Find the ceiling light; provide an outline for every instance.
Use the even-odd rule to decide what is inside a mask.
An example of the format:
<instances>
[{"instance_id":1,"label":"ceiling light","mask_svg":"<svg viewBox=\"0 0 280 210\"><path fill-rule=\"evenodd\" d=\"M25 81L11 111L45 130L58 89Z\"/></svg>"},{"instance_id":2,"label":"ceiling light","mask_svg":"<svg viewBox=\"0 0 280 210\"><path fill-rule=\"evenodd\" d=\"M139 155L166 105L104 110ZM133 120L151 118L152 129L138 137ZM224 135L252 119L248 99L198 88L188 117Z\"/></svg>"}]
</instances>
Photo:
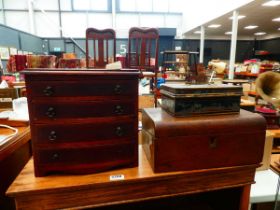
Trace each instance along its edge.
<instances>
[{"instance_id":1,"label":"ceiling light","mask_svg":"<svg viewBox=\"0 0 280 210\"><path fill-rule=\"evenodd\" d=\"M193 33L197 34L201 34L201 31L196 31Z\"/></svg>"},{"instance_id":2,"label":"ceiling light","mask_svg":"<svg viewBox=\"0 0 280 210\"><path fill-rule=\"evenodd\" d=\"M262 6L268 6L273 7L271 6L276 6L280 5L280 1L272 0L270 1L265 2L267 3L262 4Z\"/></svg>"},{"instance_id":3,"label":"ceiling light","mask_svg":"<svg viewBox=\"0 0 280 210\"><path fill-rule=\"evenodd\" d=\"M280 28L277 29L280 31Z\"/></svg>"},{"instance_id":4,"label":"ceiling light","mask_svg":"<svg viewBox=\"0 0 280 210\"><path fill-rule=\"evenodd\" d=\"M258 36L265 35L267 33L265 32L256 32L258 33L254 33L254 35Z\"/></svg>"},{"instance_id":5,"label":"ceiling light","mask_svg":"<svg viewBox=\"0 0 280 210\"><path fill-rule=\"evenodd\" d=\"M243 28L248 29L254 29L258 27L259 26L253 25L249 25Z\"/></svg>"},{"instance_id":6,"label":"ceiling light","mask_svg":"<svg viewBox=\"0 0 280 210\"><path fill-rule=\"evenodd\" d=\"M242 19L246 17L245 15L240 15L239 14L238 19ZM232 16L228 19L233 19L233 16Z\"/></svg>"},{"instance_id":7,"label":"ceiling light","mask_svg":"<svg viewBox=\"0 0 280 210\"><path fill-rule=\"evenodd\" d=\"M233 33L230 31L224 33L227 35L231 35Z\"/></svg>"},{"instance_id":8,"label":"ceiling light","mask_svg":"<svg viewBox=\"0 0 280 210\"><path fill-rule=\"evenodd\" d=\"M272 21L275 21L280 22L280 17L272 19Z\"/></svg>"},{"instance_id":9,"label":"ceiling light","mask_svg":"<svg viewBox=\"0 0 280 210\"><path fill-rule=\"evenodd\" d=\"M207 26L210 28L217 28L221 26L220 24L213 24L211 25Z\"/></svg>"}]
</instances>

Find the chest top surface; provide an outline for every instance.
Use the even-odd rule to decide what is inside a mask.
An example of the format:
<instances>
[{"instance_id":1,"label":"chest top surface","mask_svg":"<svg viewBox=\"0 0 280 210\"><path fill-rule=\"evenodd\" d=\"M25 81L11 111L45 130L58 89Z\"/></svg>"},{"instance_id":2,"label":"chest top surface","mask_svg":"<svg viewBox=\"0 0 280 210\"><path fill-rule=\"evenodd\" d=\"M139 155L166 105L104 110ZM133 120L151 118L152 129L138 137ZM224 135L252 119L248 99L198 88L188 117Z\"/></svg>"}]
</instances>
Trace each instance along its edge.
<instances>
[{"instance_id":1,"label":"chest top surface","mask_svg":"<svg viewBox=\"0 0 280 210\"><path fill-rule=\"evenodd\" d=\"M233 114L208 115L185 117L174 117L166 112L160 108L145 108L143 116L143 129L145 129L149 132L156 137L163 136L182 136L195 134L210 133L215 133L218 131L221 133L235 133L248 132L265 131L266 127L265 119L261 115L244 110L240 109L240 113Z\"/></svg>"}]
</instances>

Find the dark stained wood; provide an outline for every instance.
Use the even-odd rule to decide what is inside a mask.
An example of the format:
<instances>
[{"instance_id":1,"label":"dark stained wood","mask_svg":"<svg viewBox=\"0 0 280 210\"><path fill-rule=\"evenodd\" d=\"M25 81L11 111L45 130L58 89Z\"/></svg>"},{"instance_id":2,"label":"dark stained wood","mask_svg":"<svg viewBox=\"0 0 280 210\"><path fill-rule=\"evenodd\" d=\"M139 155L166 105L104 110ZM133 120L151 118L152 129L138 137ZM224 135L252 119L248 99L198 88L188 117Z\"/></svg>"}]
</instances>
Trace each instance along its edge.
<instances>
[{"instance_id":1,"label":"dark stained wood","mask_svg":"<svg viewBox=\"0 0 280 210\"><path fill-rule=\"evenodd\" d=\"M94 81L94 87L92 84L93 81L87 81L87 80L82 83L78 79L75 81L65 81L62 83L57 77L55 81L36 81L31 84L31 88L30 93L33 96L41 97L45 95L44 91L48 91L53 97L70 96L101 96L130 95L138 95L137 88L138 87L134 87L133 83L134 82L126 79L120 79L117 83L113 80L98 80ZM69 87L73 90L69 93Z\"/></svg>"},{"instance_id":2,"label":"dark stained wood","mask_svg":"<svg viewBox=\"0 0 280 210\"><path fill-rule=\"evenodd\" d=\"M92 142L96 145L97 141L100 145L116 143L120 141L126 140L134 135L134 127L137 127L137 124L133 118L125 119L121 119L118 117L114 118L110 119L112 120L107 119L102 121L86 123L78 123L68 124L53 122L49 125L34 125L34 135L38 137L35 138L33 143L42 146L53 145L54 142L57 145L61 143L67 143L67 142L71 145L75 145L75 143L84 142ZM77 131L78 129L80 132L77 136ZM94 130L96 132L91 132Z\"/></svg>"},{"instance_id":3,"label":"dark stained wood","mask_svg":"<svg viewBox=\"0 0 280 210\"><path fill-rule=\"evenodd\" d=\"M11 210L15 209L15 205L13 200L5 195L5 193L9 186L20 172L31 156L31 151L30 136L29 127L19 127L19 133L15 136L10 139L4 144L0 146L0 181L1 179L0 186L0 209ZM0 134L3 135L10 134L10 130L6 129L0 128Z\"/></svg>"},{"instance_id":4,"label":"dark stained wood","mask_svg":"<svg viewBox=\"0 0 280 210\"><path fill-rule=\"evenodd\" d=\"M244 187L243 186L240 198L240 205L239 210L248 210L249 203L250 197L250 192L251 188L250 185L248 185Z\"/></svg>"},{"instance_id":5,"label":"dark stained wood","mask_svg":"<svg viewBox=\"0 0 280 210\"><path fill-rule=\"evenodd\" d=\"M155 172L162 172L184 170L204 169L208 168L225 167L243 165L258 164L262 161L266 127L264 118L258 114L252 113L244 110L240 110L240 114L229 115L204 116L177 118L172 116L159 108L147 108L143 110L142 121L142 138L145 150L147 153L152 166Z\"/></svg>"},{"instance_id":6,"label":"dark stained wood","mask_svg":"<svg viewBox=\"0 0 280 210\"><path fill-rule=\"evenodd\" d=\"M138 142L138 78L139 72L136 70L113 71L108 73L104 70L74 71L68 72L64 70L55 71L43 70L39 71L35 70L25 71L25 74L30 119L34 159L35 171L36 176L43 176L49 173L70 173L77 174L90 173L102 171L120 167L132 167L137 166L138 162L137 148Z\"/></svg>"},{"instance_id":7,"label":"dark stained wood","mask_svg":"<svg viewBox=\"0 0 280 210\"><path fill-rule=\"evenodd\" d=\"M154 28L140 28L134 27L129 30L129 36L128 57L128 64L129 68L137 68L140 70L148 70L152 68L151 70L156 70L158 63L158 39L159 37L158 30ZM155 58L155 65L151 65L150 60L150 58ZM152 41L154 45L153 44L154 49L152 49Z\"/></svg>"},{"instance_id":8,"label":"dark stained wood","mask_svg":"<svg viewBox=\"0 0 280 210\"><path fill-rule=\"evenodd\" d=\"M137 163L134 158L134 152L135 143L130 139L129 142L115 143L115 144L99 146L88 146L89 144L84 145L78 144L71 145L73 148L65 148L65 146L56 150L53 145L47 145L50 146L42 149L36 149L33 154L38 158L38 161L35 168L39 168L41 174L54 173L58 172L63 173L80 174L93 172L94 173L101 171L110 170L117 168L126 167L135 167Z\"/></svg>"},{"instance_id":9,"label":"dark stained wood","mask_svg":"<svg viewBox=\"0 0 280 210\"><path fill-rule=\"evenodd\" d=\"M104 172L98 174L78 175L80 176L70 175L54 175L43 177L35 177L32 159L25 167L17 178L9 188L7 194L16 199L17 209L51 209L74 208L106 206L117 204L123 204L154 199L185 195L216 190L235 188L242 189L254 182L255 167L258 165L252 165L202 170L187 171L163 173L154 173L145 155L140 145L139 150L139 167L122 169ZM110 181L109 176L119 174L124 175L124 180L118 181ZM215 199L223 203L219 196Z\"/></svg>"},{"instance_id":10,"label":"dark stained wood","mask_svg":"<svg viewBox=\"0 0 280 210\"><path fill-rule=\"evenodd\" d=\"M156 28L142 28L134 27L129 29L129 34L128 49L127 64L128 68L135 68L140 70L141 72L150 71L154 73L153 80L153 84L151 88L154 92L155 100L155 106L157 105L156 100L157 97L156 92L157 84L158 62L158 45L159 33ZM151 58L155 59L155 64L151 64Z\"/></svg>"},{"instance_id":11,"label":"dark stained wood","mask_svg":"<svg viewBox=\"0 0 280 210\"><path fill-rule=\"evenodd\" d=\"M96 67L100 68L105 67L105 65L109 63L109 58L110 54L113 59L113 61L116 61L116 38L115 31L112 29L107 29L101 30L93 28L88 28L86 31L86 68L90 68L89 64L90 54L90 40L94 41L93 42L94 67L96 68ZM109 50L110 46L108 45L109 41L111 41L113 46L112 45L112 50L109 55ZM104 49L105 47L106 51ZM97 46L96 44L97 41Z\"/></svg>"},{"instance_id":12,"label":"dark stained wood","mask_svg":"<svg viewBox=\"0 0 280 210\"><path fill-rule=\"evenodd\" d=\"M41 81L40 80L44 79L45 76L43 75L50 74L55 75L55 77L47 78L45 78L46 81L61 81L65 79L66 76L66 79L68 74L74 76L75 74L75 78L69 78L67 79L74 80L84 80L86 79L88 75L94 75L95 79L102 78L104 79L104 75L105 75L109 76L106 78L110 79L109 75L110 76L118 76L116 75L122 76L120 77L124 79L131 78L133 74L139 76L139 72L134 69L109 70L99 69L80 69L82 68L76 69L71 69L71 70L63 68L48 69L44 68L34 68L30 69L27 69L20 72L27 75L28 74L32 74L34 75L34 81L37 80ZM35 77L34 73L37 73Z\"/></svg>"},{"instance_id":13,"label":"dark stained wood","mask_svg":"<svg viewBox=\"0 0 280 210\"><path fill-rule=\"evenodd\" d=\"M90 101L86 101L78 100L74 98L67 100L60 99L48 101L43 100L39 100L34 99L31 105L32 110L29 112L33 113L31 122L40 122L45 121L50 123L56 121L64 121L68 119L79 118L90 118L101 117L124 116L131 116L131 117L135 116L135 108L138 106L135 103L135 97L128 100L110 100L110 104L106 100L102 101L96 101L92 100Z\"/></svg>"},{"instance_id":14,"label":"dark stained wood","mask_svg":"<svg viewBox=\"0 0 280 210\"><path fill-rule=\"evenodd\" d=\"M227 210L238 210L239 199L238 195L240 194L240 188L233 188L231 189L226 189L208 192L180 196L164 198L150 200L138 202L134 202L129 204L120 204L118 205L95 208L97 210L131 210L156 209L177 210L181 210L185 209L190 210L225 210L225 205Z\"/></svg>"}]
</instances>

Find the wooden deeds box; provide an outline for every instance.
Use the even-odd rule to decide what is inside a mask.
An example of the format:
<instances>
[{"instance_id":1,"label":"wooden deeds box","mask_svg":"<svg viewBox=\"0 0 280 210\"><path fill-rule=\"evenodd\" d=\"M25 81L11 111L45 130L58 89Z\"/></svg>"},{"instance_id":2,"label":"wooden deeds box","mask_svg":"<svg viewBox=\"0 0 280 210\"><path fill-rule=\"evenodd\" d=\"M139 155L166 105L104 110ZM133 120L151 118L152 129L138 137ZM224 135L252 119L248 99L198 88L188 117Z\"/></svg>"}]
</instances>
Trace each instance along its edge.
<instances>
[{"instance_id":1,"label":"wooden deeds box","mask_svg":"<svg viewBox=\"0 0 280 210\"><path fill-rule=\"evenodd\" d=\"M225 85L217 85L213 84L209 85L199 85L177 84L164 84L160 86L160 90L162 98L162 108L174 116L186 116L206 114L215 114L219 113L223 114L234 113L238 113L240 109L240 98L243 93L241 86Z\"/></svg>"},{"instance_id":2,"label":"wooden deeds box","mask_svg":"<svg viewBox=\"0 0 280 210\"><path fill-rule=\"evenodd\" d=\"M35 172L35 176L43 176L49 173L69 173L76 174L91 173L126 167L134 167L138 165L138 80L139 72L135 70L104 71L100 70L73 70L59 69L55 70L37 69L25 71L29 113L30 117L31 135L33 149Z\"/></svg>"},{"instance_id":3,"label":"wooden deeds box","mask_svg":"<svg viewBox=\"0 0 280 210\"><path fill-rule=\"evenodd\" d=\"M249 112L241 109L240 113L231 115L202 116L178 118L172 116L160 108L148 108L143 110L142 123L142 138L145 151L150 162L154 172L165 172L187 170L206 169L213 168L239 166L244 165L259 164L262 160L264 148L266 124L264 118L258 114Z\"/></svg>"}]
</instances>

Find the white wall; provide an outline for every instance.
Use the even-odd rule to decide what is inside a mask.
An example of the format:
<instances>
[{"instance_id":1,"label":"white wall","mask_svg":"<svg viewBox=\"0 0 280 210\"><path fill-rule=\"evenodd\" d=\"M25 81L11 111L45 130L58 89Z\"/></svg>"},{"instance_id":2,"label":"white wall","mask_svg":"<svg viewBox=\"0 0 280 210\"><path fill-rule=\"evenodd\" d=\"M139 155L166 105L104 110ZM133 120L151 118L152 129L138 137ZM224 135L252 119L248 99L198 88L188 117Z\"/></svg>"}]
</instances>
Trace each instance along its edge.
<instances>
[{"instance_id":1,"label":"white wall","mask_svg":"<svg viewBox=\"0 0 280 210\"><path fill-rule=\"evenodd\" d=\"M10 27L18 29L26 32L30 32L30 25L28 17L28 13L26 12L11 11L11 12L5 14L6 25Z\"/></svg>"},{"instance_id":2,"label":"white wall","mask_svg":"<svg viewBox=\"0 0 280 210\"><path fill-rule=\"evenodd\" d=\"M116 13L116 27L117 35L120 39L127 37L128 29L133 26L140 27L164 27L177 28L177 34L179 38L184 33L209 21L235 9L254 0L166 0L153 0L153 4L150 0L122 0L127 2L126 6L130 4L135 7L135 11L146 10L151 12L151 8L156 12L163 12L167 10L170 12L182 12L184 15L166 14L159 14L129 13ZM106 28L113 28L113 18L112 13L87 13L83 11L76 13L69 12L71 9L71 0L60 0L62 13L62 27L64 31L63 35L75 37L84 37L85 31L87 27ZM34 0L35 4L34 8L38 10L42 9L51 11L45 15L35 12L35 34L44 37L56 37L60 36L59 27L58 4L58 0ZM27 11L28 7L28 0L3 0L5 9L20 10L26 11L5 11L5 20L7 25L25 31L30 32L30 24ZM94 2L99 0L76 0L73 2L83 9L86 2L92 7ZM0 23L4 22L1 12ZM101 9L105 5L100 5ZM94 4L96 10L96 4Z\"/></svg>"},{"instance_id":3,"label":"white wall","mask_svg":"<svg viewBox=\"0 0 280 210\"><path fill-rule=\"evenodd\" d=\"M3 24L4 24L4 14L2 10L3 6L2 8L2 1L0 1L0 23Z\"/></svg>"},{"instance_id":4,"label":"white wall","mask_svg":"<svg viewBox=\"0 0 280 210\"><path fill-rule=\"evenodd\" d=\"M131 11L125 12L127 11L117 12L114 17L111 12L99 12L95 13L86 11L88 6L92 9L101 9L105 6L96 4L100 0L74 0L74 7L77 12L71 12L71 0L60 0L61 14L61 27L63 31L63 36L70 37L85 37L85 32L88 27L93 27L101 29L108 28L114 28L118 38L127 38L129 28L134 27L145 27L168 28L177 28L177 34L181 35L182 31L182 13L183 8L179 5L185 0L122 0L128 2L129 4L134 2L135 8L135 12ZM60 37L59 11L59 0L34 0L34 22L35 34L42 37ZM5 9L9 9L5 12L4 17L0 12L0 23L4 23L9 26L27 32L31 32L31 25L28 10L28 0L3 0ZM47 11L43 13L39 10L44 10ZM145 11L150 13L144 13L140 11ZM115 28L113 24L115 19ZM167 11L170 13L163 13Z\"/></svg>"},{"instance_id":5,"label":"white wall","mask_svg":"<svg viewBox=\"0 0 280 210\"><path fill-rule=\"evenodd\" d=\"M207 22L225 14L233 10L251 2L255 0L199 0L187 0L182 2L183 3L182 7L186 8L183 12L183 25L182 27L183 33L187 32Z\"/></svg>"},{"instance_id":6,"label":"white wall","mask_svg":"<svg viewBox=\"0 0 280 210\"><path fill-rule=\"evenodd\" d=\"M41 12L35 12L34 15L35 27L35 31L36 35L44 37L58 37L60 36L59 25L59 16L58 12L54 12L46 14Z\"/></svg>"}]
</instances>

